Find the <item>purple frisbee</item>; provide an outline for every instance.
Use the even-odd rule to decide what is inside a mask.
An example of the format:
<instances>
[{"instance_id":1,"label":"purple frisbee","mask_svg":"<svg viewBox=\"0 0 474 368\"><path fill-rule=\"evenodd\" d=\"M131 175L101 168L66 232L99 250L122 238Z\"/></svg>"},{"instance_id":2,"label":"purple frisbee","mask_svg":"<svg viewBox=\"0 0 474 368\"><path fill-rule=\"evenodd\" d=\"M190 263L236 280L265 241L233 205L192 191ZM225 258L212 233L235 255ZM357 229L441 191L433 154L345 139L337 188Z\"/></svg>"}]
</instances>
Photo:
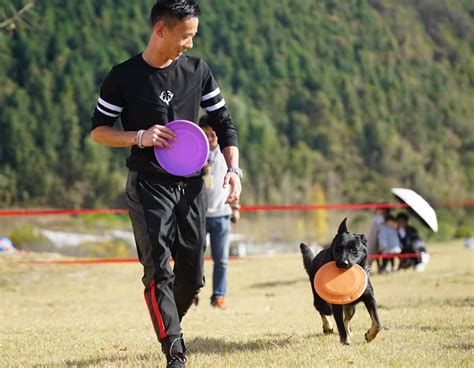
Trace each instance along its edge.
<instances>
[{"instance_id":1,"label":"purple frisbee","mask_svg":"<svg viewBox=\"0 0 474 368\"><path fill-rule=\"evenodd\" d=\"M162 148L154 147L155 156L159 164L169 173L178 176L185 176L193 174L201 170L207 161L209 152L209 145L208 140L204 132L198 125L186 120L174 120L165 126L176 133L177 142L167 141L171 144L171 148Z\"/></svg>"}]
</instances>

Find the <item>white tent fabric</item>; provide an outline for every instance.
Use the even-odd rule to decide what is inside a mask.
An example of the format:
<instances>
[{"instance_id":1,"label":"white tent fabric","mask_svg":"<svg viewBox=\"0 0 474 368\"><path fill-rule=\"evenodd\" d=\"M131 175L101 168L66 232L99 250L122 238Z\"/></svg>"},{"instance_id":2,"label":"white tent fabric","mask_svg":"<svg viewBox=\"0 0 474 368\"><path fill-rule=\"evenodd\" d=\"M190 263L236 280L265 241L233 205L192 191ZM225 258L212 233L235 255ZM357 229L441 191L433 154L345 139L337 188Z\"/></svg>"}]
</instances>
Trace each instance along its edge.
<instances>
[{"instance_id":1,"label":"white tent fabric","mask_svg":"<svg viewBox=\"0 0 474 368\"><path fill-rule=\"evenodd\" d=\"M415 212L419 215L434 232L438 232L438 223L436 214L434 210L425 199L424 199L418 194L412 190L403 188L392 188L392 193L398 197L403 201Z\"/></svg>"}]
</instances>

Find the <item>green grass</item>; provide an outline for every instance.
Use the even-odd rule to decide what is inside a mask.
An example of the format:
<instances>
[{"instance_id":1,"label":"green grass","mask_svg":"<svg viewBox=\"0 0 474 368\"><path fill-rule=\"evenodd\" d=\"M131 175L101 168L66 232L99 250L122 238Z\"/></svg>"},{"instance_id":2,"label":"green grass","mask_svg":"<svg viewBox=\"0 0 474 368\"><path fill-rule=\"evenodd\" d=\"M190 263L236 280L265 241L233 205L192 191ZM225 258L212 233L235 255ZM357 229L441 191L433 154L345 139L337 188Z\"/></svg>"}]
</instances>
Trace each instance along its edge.
<instances>
[{"instance_id":1,"label":"green grass","mask_svg":"<svg viewBox=\"0 0 474 368\"><path fill-rule=\"evenodd\" d=\"M358 366L362 367L401 366L472 366L474 342L474 275L473 250L463 249L461 241L431 245L432 259L425 273L406 271L372 278L379 306L379 312L384 329L374 341L367 345L363 336L371 322L363 305L359 305L352 325L354 334L351 347L340 346L337 335L323 336L320 318L313 308L309 284L299 255L247 258L230 262L229 308L226 312L209 307L210 286L206 287L201 294L201 303L186 316L183 326L189 351L188 360L190 367L285 367ZM0 366L148 367L165 366L164 360L153 332L142 294L141 267L137 264L101 265L36 265L11 263L26 256L11 256L1 255L0 260ZM213 264L206 262L207 280Z\"/></svg>"}]
</instances>

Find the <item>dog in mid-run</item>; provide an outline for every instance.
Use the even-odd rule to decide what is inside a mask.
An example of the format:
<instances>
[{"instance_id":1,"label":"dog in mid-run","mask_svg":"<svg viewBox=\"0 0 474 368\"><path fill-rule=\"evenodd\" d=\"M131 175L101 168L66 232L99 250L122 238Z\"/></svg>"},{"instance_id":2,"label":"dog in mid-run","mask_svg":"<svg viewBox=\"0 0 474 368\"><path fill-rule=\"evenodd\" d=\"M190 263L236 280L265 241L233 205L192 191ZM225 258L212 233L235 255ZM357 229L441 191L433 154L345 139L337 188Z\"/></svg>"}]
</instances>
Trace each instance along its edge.
<instances>
[{"instance_id":1,"label":"dog in mid-run","mask_svg":"<svg viewBox=\"0 0 474 368\"><path fill-rule=\"evenodd\" d=\"M366 290L361 297L352 303L344 305L331 304L322 299L315 290L313 282L316 273L324 264L335 261L338 268L348 269L355 264L359 265L365 270L368 278L370 270L367 264L367 240L363 234L355 234L348 232L345 218L340 225L338 231L329 248L323 250L315 256L311 250L307 245L302 243L300 246L303 257L304 266L309 276L314 299L314 306L321 316L323 325L323 330L324 334L329 334L333 333L331 321L329 317L333 314L336 322L340 338L342 344L349 345L351 332L349 324L355 313L355 308L356 304L363 301L371 317L372 325L365 335L366 342L370 342L375 338L381 329L373 288L369 278Z\"/></svg>"}]
</instances>

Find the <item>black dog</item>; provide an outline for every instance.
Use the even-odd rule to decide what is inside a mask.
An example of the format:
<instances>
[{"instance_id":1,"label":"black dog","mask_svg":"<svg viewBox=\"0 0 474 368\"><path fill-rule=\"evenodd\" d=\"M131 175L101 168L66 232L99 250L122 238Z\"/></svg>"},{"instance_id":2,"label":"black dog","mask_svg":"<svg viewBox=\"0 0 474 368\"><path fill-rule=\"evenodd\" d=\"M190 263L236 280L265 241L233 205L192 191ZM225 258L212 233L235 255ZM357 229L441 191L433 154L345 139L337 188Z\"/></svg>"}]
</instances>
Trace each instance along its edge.
<instances>
[{"instance_id":1,"label":"black dog","mask_svg":"<svg viewBox=\"0 0 474 368\"><path fill-rule=\"evenodd\" d=\"M337 267L347 269L351 267L355 264L359 264L369 276L369 269L367 265L367 241L364 235L349 233L346 224L345 218L340 225L337 234L333 240L330 247L322 251L315 257L310 248L306 245L302 243L300 246L303 257L304 266L309 276L314 299L314 305L321 316L323 324L323 330L324 334L328 334L333 333L330 319L328 317L333 314L337 325L341 343L349 345L351 332L349 325L350 321L355 313L355 305L361 301L363 301L370 315L372 321L372 325L365 335L366 342L373 341L381 329L381 325L379 321L376 302L374 296L373 288L369 279L367 287L362 296L357 300L352 303L345 305L341 305L331 304L323 300L317 293L313 285L314 276L321 266L332 261L336 262Z\"/></svg>"}]
</instances>

